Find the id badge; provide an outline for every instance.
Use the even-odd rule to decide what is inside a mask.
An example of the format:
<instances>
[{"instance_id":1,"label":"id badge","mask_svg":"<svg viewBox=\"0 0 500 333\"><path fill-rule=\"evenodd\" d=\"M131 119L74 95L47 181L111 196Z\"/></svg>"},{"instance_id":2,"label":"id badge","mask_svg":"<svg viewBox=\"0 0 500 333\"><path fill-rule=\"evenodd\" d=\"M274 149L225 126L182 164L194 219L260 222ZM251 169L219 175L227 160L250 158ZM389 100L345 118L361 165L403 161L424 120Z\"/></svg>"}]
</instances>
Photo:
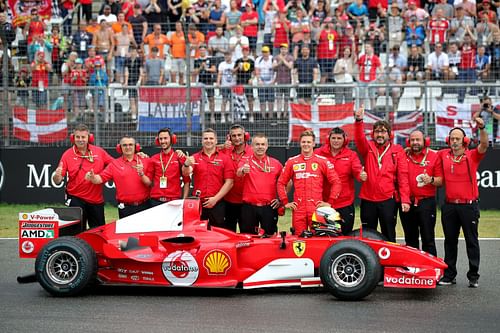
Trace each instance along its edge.
<instances>
[{"instance_id":1,"label":"id badge","mask_svg":"<svg viewBox=\"0 0 500 333\"><path fill-rule=\"evenodd\" d=\"M86 41L82 40L80 43L80 51L85 51L87 48Z\"/></svg>"},{"instance_id":2,"label":"id badge","mask_svg":"<svg viewBox=\"0 0 500 333\"><path fill-rule=\"evenodd\" d=\"M38 91L43 92L44 90L44 82L40 80L39 82L38 80Z\"/></svg>"},{"instance_id":3,"label":"id badge","mask_svg":"<svg viewBox=\"0 0 500 333\"><path fill-rule=\"evenodd\" d=\"M334 48L334 41L332 40L330 40L328 46L329 44L329 49L331 52Z\"/></svg>"},{"instance_id":4,"label":"id badge","mask_svg":"<svg viewBox=\"0 0 500 333\"><path fill-rule=\"evenodd\" d=\"M166 189L167 187L167 177L162 177L164 176L160 177L159 187L162 189Z\"/></svg>"}]
</instances>

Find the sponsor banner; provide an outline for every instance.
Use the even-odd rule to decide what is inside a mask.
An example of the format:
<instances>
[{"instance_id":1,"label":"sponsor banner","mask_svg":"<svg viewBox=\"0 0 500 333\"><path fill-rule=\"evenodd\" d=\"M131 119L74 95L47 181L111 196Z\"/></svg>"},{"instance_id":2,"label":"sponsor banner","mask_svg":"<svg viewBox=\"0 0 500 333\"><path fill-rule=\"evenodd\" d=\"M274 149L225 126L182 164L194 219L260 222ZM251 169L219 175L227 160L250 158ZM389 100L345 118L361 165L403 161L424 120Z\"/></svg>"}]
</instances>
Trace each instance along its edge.
<instances>
[{"instance_id":1,"label":"sponsor banner","mask_svg":"<svg viewBox=\"0 0 500 333\"><path fill-rule=\"evenodd\" d=\"M414 269L411 271L405 271L404 269L397 267L384 267L384 287L405 288L413 288L424 289L435 288L438 280L441 274L437 274L434 269Z\"/></svg>"},{"instance_id":2,"label":"sponsor banner","mask_svg":"<svg viewBox=\"0 0 500 333\"><path fill-rule=\"evenodd\" d=\"M50 19L51 15L52 4L52 0L8 0L9 7L12 15L12 24L14 27L23 26L30 20L31 16L31 8L37 8L40 16L42 20Z\"/></svg>"},{"instance_id":3,"label":"sponsor banner","mask_svg":"<svg viewBox=\"0 0 500 333\"><path fill-rule=\"evenodd\" d=\"M36 258L38 252L44 245L58 236L58 221L59 219L57 214L27 213L19 213L19 256L22 258Z\"/></svg>"}]
</instances>

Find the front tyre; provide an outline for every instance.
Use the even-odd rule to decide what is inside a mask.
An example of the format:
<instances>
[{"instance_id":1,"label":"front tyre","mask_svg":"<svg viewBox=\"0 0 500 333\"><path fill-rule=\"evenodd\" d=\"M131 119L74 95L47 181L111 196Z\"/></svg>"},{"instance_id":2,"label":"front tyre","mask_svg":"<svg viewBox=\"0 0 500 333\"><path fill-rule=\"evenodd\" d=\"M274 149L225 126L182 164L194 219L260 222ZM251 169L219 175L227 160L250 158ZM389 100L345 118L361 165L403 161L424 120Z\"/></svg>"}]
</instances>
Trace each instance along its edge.
<instances>
[{"instance_id":1,"label":"front tyre","mask_svg":"<svg viewBox=\"0 0 500 333\"><path fill-rule=\"evenodd\" d=\"M333 295L337 298L343 300L360 300L370 294L377 285L381 272L381 266L375 253L368 245L358 240L346 240L333 244L324 254L320 263L320 275L323 286Z\"/></svg>"},{"instance_id":2,"label":"front tyre","mask_svg":"<svg viewBox=\"0 0 500 333\"><path fill-rule=\"evenodd\" d=\"M75 237L61 237L50 242L41 250L36 259L35 266L35 272L37 279L42 287L51 294L55 296L71 296L83 292L85 288L92 284L96 280L97 272L97 262L95 252L89 244L83 240Z\"/></svg>"}]
</instances>

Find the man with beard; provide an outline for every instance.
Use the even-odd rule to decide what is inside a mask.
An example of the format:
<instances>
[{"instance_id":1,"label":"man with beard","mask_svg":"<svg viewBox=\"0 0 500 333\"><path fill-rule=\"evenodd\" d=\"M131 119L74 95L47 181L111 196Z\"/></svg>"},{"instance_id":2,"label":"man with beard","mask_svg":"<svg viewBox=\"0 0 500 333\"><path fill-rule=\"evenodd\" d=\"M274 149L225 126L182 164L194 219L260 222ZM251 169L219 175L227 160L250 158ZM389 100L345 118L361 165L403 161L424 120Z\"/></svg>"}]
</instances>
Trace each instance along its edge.
<instances>
[{"instance_id":1,"label":"man with beard","mask_svg":"<svg viewBox=\"0 0 500 333\"><path fill-rule=\"evenodd\" d=\"M250 157L253 154L252 147L247 144L250 136L243 126L236 124L231 126L225 145L219 152L226 154L231 160L235 171L237 169L242 159ZM235 177L233 186L224 198L225 202L225 222L230 230L236 231L236 225L240 223L241 219L241 215L243 191L243 179L239 177Z\"/></svg>"},{"instance_id":2,"label":"man with beard","mask_svg":"<svg viewBox=\"0 0 500 333\"><path fill-rule=\"evenodd\" d=\"M202 205L201 219L209 219L209 225L230 229L225 222L225 202L223 199L232 187L234 179L234 168L229 157L217 150L217 135L214 129L208 128L202 132L202 150L187 158L183 166L183 176L192 173L194 182L193 193L200 198Z\"/></svg>"},{"instance_id":3,"label":"man with beard","mask_svg":"<svg viewBox=\"0 0 500 333\"><path fill-rule=\"evenodd\" d=\"M464 235L469 263L469 268L467 275L469 282L469 287L477 289L479 277L480 250L478 238L478 227L480 214L479 209L479 194L477 178L477 171L480 163L485 156L488 146L488 134L485 128L485 124L483 118L477 117L475 120L480 132L480 143L475 149L468 149L470 139L462 128L452 128L446 140L450 148L439 151L438 155L437 164L443 176L443 184L445 188L445 202L442 208L441 220L445 237L445 256L444 260L448 267L439 283L441 285L447 285L456 284L456 277L457 273L456 264L458 252L458 240L461 227Z\"/></svg>"},{"instance_id":4,"label":"man with beard","mask_svg":"<svg viewBox=\"0 0 500 333\"><path fill-rule=\"evenodd\" d=\"M356 152L348 148L349 140L346 133L342 128L336 127L331 130L328 136L326 144L315 150L315 154L326 157L334 166L342 185L342 190L338 198L334 201L329 202L330 190L330 186L323 187L323 200L327 202L340 213L344 221L342 225L342 232L345 236L352 231L355 217L354 202L354 196L355 192L354 181L355 177L360 182L366 181L367 175L362 166Z\"/></svg>"},{"instance_id":5,"label":"man with beard","mask_svg":"<svg viewBox=\"0 0 500 333\"><path fill-rule=\"evenodd\" d=\"M431 254L437 256L435 241L436 205L436 188L442 185L442 177L439 171L436 163L437 157L437 153L429 148L430 144L430 138L424 136L423 132L416 130L412 132L407 140L407 149L406 153L408 165L408 178L410 193L411 206L409 211L405 213L400 212L400 216L405 236L406 245L419 249L419 233L422 241L422 250Z\"/></svg>"},{"instance_id":6,"label":"man with beard","mask_svg":"<svg viewBox=\"0 0 500 333\"><path fill-rule=\"evenodd\" d=\"M176 135L168 128L163 128L158 131L157 137L155 139L155 144L161 148L160 153L156 154L151 157L149 167L146 171L146 177L151 180L150 203L152 207L174 200L188 197L190 180L189 176L182 177L183 186L181 192L181 185L182 166L186 159L181 150L175 151L171 148L177 141Z\"/></svg>"},{"instance_id":7,"label":"man with beard","mask_svg":"<svg viewBox=\"0 0 500 333\"><path fill-rule=\"evenodd\" d=\"M73 146L64 152L52 178L55 184L60 185L66 175L67 179L65 194L66 200L66 205L70 207L80 207L83 213L82 220L82 231L86 229L87 221L89 228L94 228L105 224L104 205L103 189L102 184L94 185L84 181L86 173L92 169L98 174L114 159L103 149L93 145L94 138L85 124L78 124L69 138Z\"/></svg>"},{"instance_id":8,"label":"man with beard","mask_svg":"<svg viewBox=\"0 0 500 333\"><path fill-rule=\"evenodd\" d=\"M354 126L356 147L364 160L365 170L367 174L367 180L362 183L360 194L361 203L360 207L361 221L364 227L376 230L380 220L382 234L390 241L396 242L397 206L400 201L403 213L409 211L410 205L408 178L408 167L405 154L401 146L392 143L391 126L387 121L378 121L374 123L371 135L373 140L368 141L365 135L363 119L364 115L364 106L361 106L354 114L355 122Z\"/></svg>"}]
</instances>

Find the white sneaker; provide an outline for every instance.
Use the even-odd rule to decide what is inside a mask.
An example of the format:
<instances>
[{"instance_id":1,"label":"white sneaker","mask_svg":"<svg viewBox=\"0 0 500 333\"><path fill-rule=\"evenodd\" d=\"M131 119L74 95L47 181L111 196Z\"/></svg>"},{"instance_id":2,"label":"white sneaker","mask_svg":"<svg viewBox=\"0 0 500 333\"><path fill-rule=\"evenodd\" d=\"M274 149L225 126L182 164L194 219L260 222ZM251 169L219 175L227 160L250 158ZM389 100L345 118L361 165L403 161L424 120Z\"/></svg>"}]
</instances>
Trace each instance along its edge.
<instances>
[{"instance_id":1,"label":"white sneaker","mask_svg":"<svg viewBox=\"0 0 500 333\"><path fill-rule=\"evenodd\" d=\"M215 117L213 114L210 118L210 122L211 124L215 124L216 122Z\"/></svg>"},{"instance_id":2,"label":"white sneaker","mask_svg":"<svg viewBox=\"0 0 500 333\"><path fill-rule=\"evenodd\" d=\"M277 112L276 115L277 119L280 119L281 117L281 112Z\"/></svg>"},{"instance_id":3,"label":"white sneaker","mask_svg":"<svg viewBox=\"0 0 500 333\"><path fill-rule=\"evenodd\" d=\"M220 123L223 124L226 122L225 115L221 115L221 118Z\"/></svg>"},{"instance_id":4,"label":"white sneaker","mask_svg":"<svg viewBox=\"0 0 500 333\"><path fill-rule=\"evenodd\" d=\"M233 122L233 118L231 114L229 114L227 120L230 124L231 123Z\"/></svg>"},{"instance_id":5,"label":"white sneaker","mask_svg":"<svg viewBox=\"0 0 500 333\"><path fill-rule=\"evenodd\" d=\"M250 115L249 120L250 123L254 123L254 119L253 115Z\"/></svg>"}]
</instances>

